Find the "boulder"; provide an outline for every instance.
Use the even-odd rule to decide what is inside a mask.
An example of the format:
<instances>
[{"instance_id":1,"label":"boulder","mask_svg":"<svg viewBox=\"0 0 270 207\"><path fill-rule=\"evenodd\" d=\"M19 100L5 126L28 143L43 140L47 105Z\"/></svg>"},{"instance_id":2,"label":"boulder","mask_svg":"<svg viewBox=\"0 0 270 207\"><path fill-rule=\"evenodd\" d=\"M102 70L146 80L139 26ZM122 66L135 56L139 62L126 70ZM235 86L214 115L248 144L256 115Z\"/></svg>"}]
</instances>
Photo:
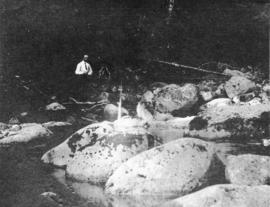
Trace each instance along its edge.
<instances>
[{"instance_id":1,"label":"boulder","mask_svg":"<svg viewBox=\"0 0 270 207\"><path fill-rule=\"evenodd\" d=\"M45 107L45 110L52 111L64 110L67 108L65 107L59 103L58 102L54 102L50 104Z\"/></svg>"},{"instance_id":2,"label":"boulder","mask_svg":"<svg viewBox=\"0 0 270 207\"><path fill-rule=\"evenodd\" d=\"M209 169L215 156L214 149L212 144L201 140L190 138L183 138L168 143L141 153L131 158L117 169L108 180L106 184L106 192L110 194L127 195L125 194L134 195L163 195L168 197L187 194L202 186L207 184L210 180L209 172L215 172Z\"/></svg>"},{"instance_id":3,"label":"boulder","mask_svg":"<svg viewBox=\"0 0 270 207\"><path fill-rule=\"evenodd\" d=\"M234 77L232 76L244 77L250 79L251 77L252 79L251 74L242 72L238 70L233 70L226 68L228 69L226 69L222 72L226 75L230 76Z\"/></svg>"},{"instance_id":4,"label":"boulder","mask_svg":"<svg viewBox=\"0 0 270 207\"><path fill-rule=\"evenodd\" d=\"M270 190L270 186L263 185L261 186L249 186L226 184L218 185L210 186L197 192L175 199L158 206L167 207L226 207L269 207L270 201L270 195L269 197Z\"/></svg>"},{"instance_id":5,"label":"boulder","mask_svg":"<svg viewBox=\"0 0 270 207\"><path fill-rule=\"evenodd\" d=\"M185 85L181 87L177 85L173 84L172 84L165 86L158 92L154 98L156 110L163 113L173 112L173 111L181 109L190 109L198 100L198 91L197 87L193 84L185 84Z\"/></svg>"},{"instance_id":6,"label":"boulder","mask_svg":"<svg viewBox=\"0 0 270 207\"><path fill-rule=\"evenodd\" d=\"M94 146L87 147L76 152L73 159L67 164L66 173L67 176L78 181L85 181L93 183L105 183L109 177L120 165L128 160L128 159L141 152L147 150L157 144L152 136L148 134L143 134L121 133L117 132L108 135L98 140Z\"/></svg>"},{"instance_id":7,"label":"boulder","mask_svg":"<svg viewBox=\"0 0 270 207\"><path fill-rule=\"evenodd\" d=\"M4 136L0 136L3 139L0 139L0 145L3 144L23 143L24 143L41 138L46 138L51 136L52 134L52 132L45 127L40 124L32 123L26 123L28 124L15 125L9 126L11 127L0 132Z\"/></svg>"},{"instance_id":8,"label":"boulder","mask_svg":"<svg viewBox=\"0 0 270 207\"><path fill-rule=\"evenodd\" d=\"M208 102L199 108L202 110L204 110L208 108L217 107L221 107L226 106L232 104L232 103L231 99L227 98L219 98L215 99L211 101Z\"/></svg>"},{"instance_id":9,"label":"boulder","mask_svg":"<svg viewBox=\"0 0 270 207\"><path fill-rule=\"evenodd\" d=\"M201 96L203 100L207 102L207 101L211 101L214 97L214 96L213 92L209 91L200 91L200 96Z\"/></svg>"},{"instance_id":10,"label":"boulder","mask_svg":"<svg viewBox=\"0 0 270 207\"><path fill-rule=\"evenodd\" d=\"M169 84L161 88L157 88L153 91L147 91L142 97L140 101L137 106L137 116L147 121L150 121L154 119L165 120L171 119L173 113L182 112L189 110L193 107L193 105L197 103L198 99L198 91L197 87L193 84L186 84L181 87L175 84Z\"/></svg>"},{"instance_id":11,"label":"boulder","mask_svg":"<svg viewBox=\"0 0 270 207\"><path fill-rule=\"evenodd\" d=\"M270 180L270 157L268 156L263 156L251 154L242 154L244 155L240 155L234 156L232 155L227 158L228 161L226 167L226 177L230 183L234 184L243 185L268 185Z\"/></svg>"},{"instance_id":12,"label":"boulder","mask_svg":"<svg viewBox=\"0 0 270 207\"><path fill-rule=\"evenodd\" d=\"M252 81L244 77L238 76L234 76L231 78L226 82L224 87L227 94L229 98L234 98L232 97L238 96L250 91L256 87L256 84Z\"/></svg>"},{"instance_id":13,"label":"boulder","mask_svg":"<svg viewBox=\"0 0 270 207\"><path fill-rule=\"evenodd\" d=\"M189 124L189 129L185 136L197 137L207 139L220 139L224 138L239 139L243 139L247 140L251 138L260 139L267 136L268 124L268 114L270 111L270 103L252 100L249 102L240 102L237 104L225 104L218 107L210 107L199 113Z\"/></svg>"},{"instance_id":14,"label":"boulder","mask_svg":"<svg viewBox=\"0 0 270 207\"><path fill-rule=\"evenodd\" d=\"M85 145L90 146L96 144L97 140L110 133L114 130L113 129L112 123L108 122L102 122L100 123L92 124L85 127L79 130L73 134L62 143L48 151L41 158L43 162L52 164L58 166L66 166L69 160L70 161L73 157L75 152L81 148L87 146Z\"/></svg>"},{"instance_id":15,"label":"boulder","mask_svg":"<svg viewBox=\"0 0 270 207\"><path fill-rule=\"evenodd\" d=\"M107 104L104 109L104 119L109 121L113 121L117 120L118 116L118 107L112 104ZM121 110L121 116L127 115L129 114L127 110L126 109L122 107Z\"/></svg>"}]
</instances>

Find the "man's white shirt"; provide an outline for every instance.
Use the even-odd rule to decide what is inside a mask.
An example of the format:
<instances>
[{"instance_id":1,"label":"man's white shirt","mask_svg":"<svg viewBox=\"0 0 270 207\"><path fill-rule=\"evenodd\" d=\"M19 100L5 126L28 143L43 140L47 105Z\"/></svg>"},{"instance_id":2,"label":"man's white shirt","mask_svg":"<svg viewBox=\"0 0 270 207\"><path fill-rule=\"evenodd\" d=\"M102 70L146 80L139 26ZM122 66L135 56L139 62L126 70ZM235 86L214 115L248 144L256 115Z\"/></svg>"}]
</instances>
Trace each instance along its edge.
<instances>
[{"instance_id":1,"label":"man's white shirt","mask_svg":"<svg viewBox=\"0 0 270 207\"><path fill-rule=\"evenodd\" d=\"M89 63L88 63L83 60L83 62L82 60L79 64L78 62L75 73L76 75L80 75L85 74L92 75L93 71Z\"/></svg>"}]
</instances>

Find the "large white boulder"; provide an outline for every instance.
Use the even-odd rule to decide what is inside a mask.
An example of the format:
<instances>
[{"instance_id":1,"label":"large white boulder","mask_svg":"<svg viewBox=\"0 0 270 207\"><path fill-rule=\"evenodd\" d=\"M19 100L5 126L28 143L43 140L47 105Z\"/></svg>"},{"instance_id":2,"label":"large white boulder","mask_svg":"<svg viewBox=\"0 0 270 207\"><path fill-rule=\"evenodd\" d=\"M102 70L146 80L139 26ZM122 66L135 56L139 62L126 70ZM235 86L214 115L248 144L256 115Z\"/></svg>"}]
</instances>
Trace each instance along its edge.
<instances>
[{"instance_id":1,"label":"large white boulder","mask_svg":"<svg viewBox=\"0 0 270 207\"><path fill-rule=\"evenodd\" d=\"M224 87L227 94L229 98L233 98L236 96L238 96L244 94L249 91L250 91L256 87L256 84L252 81L244 77L240 76L234 76L231 78L226 82Z\"/></svg>"},{"instance_id":2,"label":"large white boulder","mask_svg":"<svg viewBox=\"0 0 270 207\"><path fill-rule=\"evenodd\" d=\"M0 145L4 144L23 143L24 143L41 138L43 138L50 137L53 133L45 127L40 124L32 123L26 123L28 124L14 125L10 125L10 127L5 129L6 130L1 131L0 135L2 134L0 141Z\"/></svg>"},{"instance_id":3,"label":"large white boulder","mask_svg":"<svg viewBox=\"0 0 270 207\"><path fill-rule=\"evenodd\" d=\"M214 159L214 149L212 144L198 139L188 138L183 138L170 142L166 144L141 153L131 158L117 169L108 180L106 184L106 192L110 194L150 195L148 194L154 195L161 194L165 196L169 196L184 195L191 192L202 185L206 185L209 181L208 173L212 162Z\"/></svg>"},{"instance_id":4,"label":"large white boulder","mask_svg":"<svg viewBox=\"0 0 270 207\"><path fill-rule=\"evenodd\" d=\"M234 156L232 155L227 158L228 161L226 165L226 177L230 183L234 184L245 185L267 185L269 184L270 176L270 158L269 156L265 156L250 154L242 154L244 155L240 155Z\"/></svg>"},{"instance_id":5,"label":"large white boulder","mask_svg":"<svg viewBox=\"0 0 270 207\"><path fill-rule=\"evenodd\" d=\"M66 166L66 165L73 157L75 152L81 148L87 145L93 145L102 137L112 132L113 128L112 123L108 122L100 122L102 123L97 123L89 125L79 130L73 134L62 143L48 151L42 156L42 161L45 163L49 163L58 166Z\"/></svg>"},{"instance_id":6,"label":"large white boulder","mask_svg":"<svg viewBox=\"0 0 270 207\"><path fill-rule=\"evenodd\" d=\"M156 145L154 137L148 134L143 134L121 133L117 132L108 135L98 140L94 146L87 147L83 149L76 152L73 159L67 164L66 172L67 176L73 179L80 181L85 181L93 183L105 183L109 177L121 164L125 162L130 158L137 154L150 148Z\"/></svg>"},{"instance_id":7,"label":"large white boulder","mask_svg":"<svg viewBox=\"0 0 270 207\"><path fill-rule=\"evenodd\" d=\"M240 185L224 184L222 185L216 185L208 187L199 191L167 202L158 206L167 207L270 207L270 186L263 185L259 186L248 186Z\"/></svg>"}]
</instances>

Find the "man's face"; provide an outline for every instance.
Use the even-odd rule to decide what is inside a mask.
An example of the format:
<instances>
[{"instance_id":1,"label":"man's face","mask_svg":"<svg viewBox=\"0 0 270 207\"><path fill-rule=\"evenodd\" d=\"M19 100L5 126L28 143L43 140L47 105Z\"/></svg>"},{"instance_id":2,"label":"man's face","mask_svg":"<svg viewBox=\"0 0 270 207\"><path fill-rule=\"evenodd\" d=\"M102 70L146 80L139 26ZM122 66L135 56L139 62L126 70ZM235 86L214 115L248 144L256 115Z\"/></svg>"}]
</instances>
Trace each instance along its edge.
<instances>
[{"instance_id":1,"label":"man's face","mask_svg":"<svg viewBox=\"0 0 270 207\"><path fill-rule=\"evenodd\" d=\"M85 61L89 60L88 59L88 56L85 55L83 59Z\"/></svg>"}]
</instances>

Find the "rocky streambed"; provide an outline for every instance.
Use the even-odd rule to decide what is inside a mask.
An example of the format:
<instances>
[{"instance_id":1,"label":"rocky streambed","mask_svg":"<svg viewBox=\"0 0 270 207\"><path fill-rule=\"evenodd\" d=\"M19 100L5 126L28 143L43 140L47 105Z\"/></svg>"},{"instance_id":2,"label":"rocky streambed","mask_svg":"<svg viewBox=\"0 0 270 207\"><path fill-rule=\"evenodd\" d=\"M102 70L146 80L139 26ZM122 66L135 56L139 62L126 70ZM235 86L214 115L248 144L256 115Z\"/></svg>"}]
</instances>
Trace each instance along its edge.
<instances>
[{"instance_id":1,"label":"rocky streambed","mask_svg":"<svg viewBox=\"0 0 270 207\"><path fill-rule=\"evenodd\" d=\"M270 165L269 154L269 128L268 123L270 108L270 87L267 82L248 71L234 71L227 68L223 73L225 77L219 80L209 79L196 84L188 83L182 85L159 83L150 85L134 97L132 93L124 91L123 106L134 106L122 110L122 117L117 119L118 111L115 101L109 98L112 94L105 92L94 102L80 102L72 98L73 104L84 106L78 119L67 114L59 120L51 120L41 123L17 123L1 124L1 173L2 191L8 194L0 199L4 206L39 206L186 206L269 206L270 201L269 190ZM54 102L43 108L51 113L65 114L70 103L58 103ZM100 108L95 112L88 113L95 107Z\"/></svg>"}]
</instances>

